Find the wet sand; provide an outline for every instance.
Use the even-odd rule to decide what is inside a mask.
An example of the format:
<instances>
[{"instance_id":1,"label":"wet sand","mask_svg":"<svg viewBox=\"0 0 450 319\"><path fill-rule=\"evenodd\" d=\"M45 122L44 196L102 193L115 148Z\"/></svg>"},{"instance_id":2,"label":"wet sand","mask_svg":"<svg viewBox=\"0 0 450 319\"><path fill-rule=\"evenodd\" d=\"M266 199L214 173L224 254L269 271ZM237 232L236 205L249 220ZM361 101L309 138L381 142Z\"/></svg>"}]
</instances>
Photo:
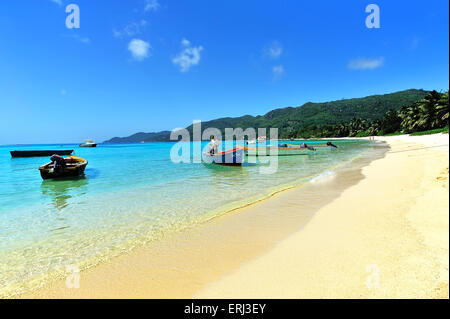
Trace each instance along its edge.
<instances>
[{"instance_id":1,"label":"wet sand","mask_svg":"<svg viewBox=\"0 0 450 319\"><path fill-rule=\"evenodd\" d=\"M27 298L191 298L200 289L237 269L243 264L263 254L293 233L300 230L311 218L316 211L339 196L347 188L362 180L361 168L376 158L382 157L388 148L387 144L379 144L371 152L337 169L332 176L317 177L313 183L308 183L300 187L278 192L269 198L231 212L197 227L167 236L142 248L138 248L104 263L80 273L80 288L67 289L65 280L57 281L41 289L21 296Z\"/></svg>"},{"instance_id":2,"label":"wet sand","mask_svg":"<svg viewBox=\"0 0 450 319\"><path fill-rule=\"evenodd\" d=\"M448 210L448 135L438 138L431 136L427 138L403 137L382 138L389 143L390 149L383 158L384 149L380 149L376 160L362 158L338 170L335 174L300 187L278 193L267 199L210 221L201 226L168 236L143 248L137 249L98 266L80 273L80 288L67 289L65 280L58 281L39 290L20 296L27 298L292 298L401 298L405 297L448 298L449 221Z\"/></svg>"},{"instance_id":3,"label":"wet sand","mask_svg":"<svg viewBox=\"0 0 450 319\"><path fill-rule=\"evenodd\" d=\"M449 298L449 205L448 162L449 142L448 135L413 137L407 136L380 138L389 142L391 149L384 158L373 162L363 169L364 180L348 189L334 201L319 210L305 227L277 245L267 253L247 263L228 276L207 286L195 295L199 298Z\"/></svg>"}]
</instances>

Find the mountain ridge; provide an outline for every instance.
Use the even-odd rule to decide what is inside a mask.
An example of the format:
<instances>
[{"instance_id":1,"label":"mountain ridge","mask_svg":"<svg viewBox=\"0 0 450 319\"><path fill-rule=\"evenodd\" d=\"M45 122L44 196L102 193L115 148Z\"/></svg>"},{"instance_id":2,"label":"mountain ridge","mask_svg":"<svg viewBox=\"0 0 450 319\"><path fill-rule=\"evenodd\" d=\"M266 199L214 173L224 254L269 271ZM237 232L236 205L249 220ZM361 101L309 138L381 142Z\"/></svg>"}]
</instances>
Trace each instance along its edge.
<instances>
[{"instance_id":1,"label":"mountain ridge","mask_svg":"<svg viewBox=\"0 0 450 319\"><path fill-rule=\"evenodd\" d=\"M291 136L304 127L313 125L334 124L344 123L354 118L359 118L370 121L383 117L388 110L399 110L402 106L409 105L423 98L429 91L414 89L405 90L386 94L371 95L364 97L338 100L325 102L307 102L300 106L294 107L291 106L276 108L263 115L252 116L247 114L239 117L224 117L202 122L202 129L213 127L217 128L223 132L226 127L235 128L240 127L244 130L251 127L256 128L278 128L280 137L287 136ZM127 137L116 137L106 141L103 143L131 143L165 141L170 141L170 131L163 131L148 133L140 132ZM192 125L185 128L192 134Z\"/></svg>"}]
</instances>

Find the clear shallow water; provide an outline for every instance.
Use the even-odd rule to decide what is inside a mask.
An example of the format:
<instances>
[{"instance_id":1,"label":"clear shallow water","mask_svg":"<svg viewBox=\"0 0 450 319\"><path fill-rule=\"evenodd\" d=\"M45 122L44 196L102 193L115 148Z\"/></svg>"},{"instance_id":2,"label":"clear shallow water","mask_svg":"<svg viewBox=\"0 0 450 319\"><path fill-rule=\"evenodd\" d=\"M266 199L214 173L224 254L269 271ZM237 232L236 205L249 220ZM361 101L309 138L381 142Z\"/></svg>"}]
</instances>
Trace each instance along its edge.
<instances>
[{"instance_id":1,"label":"clear shallow water","mask_svg":"<svg viewBox=\"0 0 450 319\"><path fill-rule=\"evenodd\" d=\"M42 279L63 274L67 265L75 264L82 268L91 266L110 257L154 239L159 238L168 232L190 227L244 204L264 197L277 190L319 178L340 164L347 162L370 148L371 144L364 141L334 141L339 149L321 149L307 155L278 157L278 172L269 175L260 173L261 164L246 164L242 167L226 167L196 163L173 164L170 158L170 150L174 143L160 143L113 145L101 145L97 148L80 148L75 145L63 145L64 149L74 149L76 155L89 159L85 177L74 180L42 180L36 168L49 161L46 157L28 158L11 158L9 150L44 149L56 149L60 145L0 146L0 296L8 296L38 285Z\"/></svg>"}]
</instances>

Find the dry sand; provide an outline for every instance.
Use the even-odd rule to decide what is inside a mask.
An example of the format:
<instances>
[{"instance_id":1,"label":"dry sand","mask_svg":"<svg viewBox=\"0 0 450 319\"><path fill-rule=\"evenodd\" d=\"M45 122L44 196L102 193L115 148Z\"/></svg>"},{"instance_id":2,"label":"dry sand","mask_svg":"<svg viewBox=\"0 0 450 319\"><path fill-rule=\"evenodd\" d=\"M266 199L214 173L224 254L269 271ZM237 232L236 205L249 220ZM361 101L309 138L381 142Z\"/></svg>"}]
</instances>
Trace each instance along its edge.
<instances>
[{"instance_id":1,"label":"dry sand","mask_svg":"<svg viewBox=\"0 0 450 319\"><path fill-rule=\"evenodd\" d=\"M196 228L180 233L81 273L80 289L67 289L64 281L56 282L38 291L22 296L29 298L292 298L403 298L409 297L448 298L449 253L448 134L420 137L403 136L384 138L392 147L384 158L375 161L361 170L345 170L333 180L323 185L311 185L287 191ZM328 198L325 203L320 197Z\"/></svg>"},{"instance_id":2,"label":"dry sand","mask_svg":"<svg viewBox=\"0 0 450 319\"><path fill-rule=\"evenodd\" d=\"M362 170L366 178L357 185L346 190L340 197L318 211L304 228L279 244L269 252L249 262L221 280L210 284L195 295L199 298L449 298L449 170L449 139L448 134L416 137L402 136L379 138L387 141L391 147L385 158L373 162Z\"/></svg>"}]
</instances>

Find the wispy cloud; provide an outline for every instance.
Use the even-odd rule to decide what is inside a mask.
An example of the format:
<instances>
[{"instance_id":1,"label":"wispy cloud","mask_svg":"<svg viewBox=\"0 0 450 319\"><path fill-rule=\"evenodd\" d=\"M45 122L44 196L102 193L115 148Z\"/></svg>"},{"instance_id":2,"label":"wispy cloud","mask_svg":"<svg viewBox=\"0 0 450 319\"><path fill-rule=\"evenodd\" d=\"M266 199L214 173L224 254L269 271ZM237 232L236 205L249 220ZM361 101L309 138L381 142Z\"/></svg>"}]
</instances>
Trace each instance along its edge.
<instances>
[{"instance_id":1,"label":"wispy cloud","mask_svg":"<svg viewBox=\"0 0 450 319\"><path fill-rule=\"evenodd\" d=\"M352 70L370 70L378 68L382 66L383 66L385 60L383 56L378 58L359 58L353 59L349 61L347 67Z\"/></svg>"},{"instance_id":2,"label":"wispy cloud","mask_svg":"<svg viewBox=\"0 0 450 319\"><path fill-rule=\"evenodd\" d=\"M50 0L50 1L59 5L62 6L62 0Z\"/></svg>"},{"instance_id":3,"label":"wispy cloud","mask_svg":"<svg viewBox=\"0 0 450 319\"><path fill-rule=\"evenodd\" d=\"M203 49L202 46L193 47L188 39L182 39L181 43L183 48L184 48L176 57L172 59L172 62L179 67L181 72L188 72L191 67L199 64L201 57L200 53Z\"/></svg>"},{"instance_id":4,"label":"wispy cloud","mask_svg":"<svg viewBox=\"0 0 450 319\"><path fill-rule=\"evenodd\" d=\"M89 44L91 42L90 38L86 37L83 37L76 35L72 37L79 41L85 44Z\"/></svg>"},{"instance_id":5,"label":"wispy cloud","mask_svg":"<svg viewBox=\"0 0 450 319\"><path fill-rule=\"evenodd\" d=\"M270 46L266 47L264 50L264 55L267 56L268 56L273 59L277 59L282 55L283 51L283 49L281 45L278 41L273 41Z\"/></svg>"},{"instance_id":6,"label":"wispy cloud","mask_svg":"<svg viewBox=\"0 0 450 319\"><path fill-rule=\"evenodd\" d=\"M79 41L83 43L88 44L90 43L90 38L86 37L81 37L80 36Z\"/></svg>"},{"instance_id":7,"label":"wispy cloud","mask_svg":"<svg viewBox=\"0 0 450 319\"><path fill-rule=\"evenodd\" d=\"M272 70L273 76L273 80L276 81L282 77L285 73L285 71L283 65L276 65L278 66L273 66Z\"/></svg>"},{"instance_id":8,"label":"wispy cloud","mask_svg":"<svg viewBox=\"0 0 450 319\"><path fill-rule=\"evenodd\" d=\"M114 37L119 38L121 38L127 36L131 37L142 32L142 28L146 26L148 22L144 19L143 19L138 22L132 22L125 26L124 28L120 29L113 29L113 33Z\"/></svg>"},{"instance_id":9,"label":"wispy cloud","mask_svg":"<svg viewBox=\"0 0 450 319\"><path fill-rule=\"evenodd\" d=\"M83 37L77 34L71 34L67 35L64 35L62 36L72 38L80 42L85 44L89 44L91 41L89 37Z\"/></svg>"},{"instance_id":10,"label":"wispy cloud","mask_svg":"<svg viewBox=\"0 0 450 319\"><path fill-rule=\"evenodd\" d=\"M133 39L129 42L128 49L131 53L133 58L138 61L141 61L150 56L150 52L149 52L151 47L149 43L143 40L139 39Z\"/></svg>"},{"instance_id":11,"label":"wispy cloud","mask_svg":"<svg viewBox=\"0 0 450 319\"><path fill-rule=\"evenodd\" d=\"M160 7L160 5L158 1L156 0L146 0L145 6L144 9L145 12L152 11L157 11Z\"/></svg>"},{"instance_id":12,"label":"wispy cloud","mask_svg":"<svg viewBox=\"0 0 450 319\"><path fill-rule=\"evenodd\" d=\"M60 92L61 95L66 95L67 93L66 89L62 89Z\"/></svg>"}]
</instances>

